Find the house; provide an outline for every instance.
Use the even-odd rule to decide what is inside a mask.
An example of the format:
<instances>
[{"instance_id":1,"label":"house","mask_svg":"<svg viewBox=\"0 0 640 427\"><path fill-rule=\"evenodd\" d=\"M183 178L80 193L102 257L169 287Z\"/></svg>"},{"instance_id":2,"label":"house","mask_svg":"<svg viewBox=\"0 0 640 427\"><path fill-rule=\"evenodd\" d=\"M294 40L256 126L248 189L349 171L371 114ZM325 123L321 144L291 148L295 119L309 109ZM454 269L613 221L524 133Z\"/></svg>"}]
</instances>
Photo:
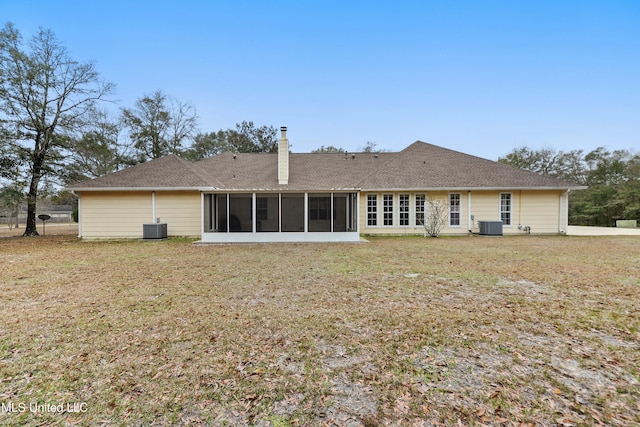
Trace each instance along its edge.
<instances>
[{"instance_id":1,"label":"house","mask_svg":"<svg viewBox=\"0 0 640 427\"><path fill-rule=\"evenodd\" d=\"M74 207L71 205L59 205L47 203L46 201L37 201L36 217L42 214L50 215L49 223L53 222L56 223L69 223L73 222L73 217ZM0 209L0 224L5 223L7 224L12 223L25 224L27 217L27 206L23 204L17 208L5 209Z\"/></svg>"},{"instance_id":2,"label":"house","mask_svg":"<svg viewBox=\"0 0 640 427\"><path fill-rule=\"evenodd\" d=\"M504 234L563 234L567 228L569 191L583 187L488 160L418 141L399 152L362 153L290 153L286 130L283 126L277 154L227 152L193 163L171 155L68 187L79 196L79 238L139 238L143 236L143 224L166 222L168 236L195 236L206 242L265 242L358 241L361 234L423 234L426 202L440 199L448 208L448 221L442 234L461 234L478 233L482 221L501 221Z\"/></svg>"}]
</instances>

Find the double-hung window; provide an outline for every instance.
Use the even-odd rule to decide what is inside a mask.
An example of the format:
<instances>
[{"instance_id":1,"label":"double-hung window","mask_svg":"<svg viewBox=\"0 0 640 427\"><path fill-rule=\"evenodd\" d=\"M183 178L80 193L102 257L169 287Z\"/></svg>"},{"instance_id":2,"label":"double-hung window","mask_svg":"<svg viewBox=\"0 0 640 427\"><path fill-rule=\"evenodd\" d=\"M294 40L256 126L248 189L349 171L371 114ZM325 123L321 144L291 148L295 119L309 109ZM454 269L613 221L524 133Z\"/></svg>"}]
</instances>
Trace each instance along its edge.
<instances>
[{"instance_id":1,"label":"double-hung window","mask_svg":"<svg viewBox=\"0 0 640 427\"><path fill-rule=\"evenodd\" d=\"M256 217L258 221L267 220L268 220L268 199L264 197L257 197L256 202Z\"/></svg>"},{"instance_id":2,"label":"double-hung window","mask_svg":"<svg viewBox=\"0 0 640 427\"><path fill-rule=\"evenodd\" d=\"M394 198L393 194L383 194L383 226L393 226L393 198Z\"/></svg>"},{"instance_id":3,"label":"double-hung window","mask_svg":"<svg viewBox=\"0 0 640 427\"><path fill-rule=\"evenodd\" d=\"M410 226L410 194L399 194L399 226Z\"/></svg>"},{"instance_id":4,"label":"double-hung window","mask_svg":"<svg viewBox=\"0 0 640 427\"><path fill-rule=\"evenodd\" d=\"M425 206L426 198L425 194L415 194L415 226L424 226L425 216Z\"/></svg>"},{"instance_id":5,"label":"double-hung window","mask_svg":"<svg viewBox=\"0 0 640 427\"><path fill-rule=\"evenodd\" d=\"M461 212L461 195L458 193L453 193L449 195L449 226L460 226Z\"/></svg>"},{"instance_id":6,"label":"double-hung window","mask_svg":"<svg viewBox=\"0 0 640 427\"><path fill-rule=\"evenodd\" d=\"M512 197L511 193L500 193L500 217L502 221L503 225L509 226L511 225L512 205Z\"/></svg>"},{"instance_id":7,"label":"double-hung window","mask_svg":"<svg viewBox=\"0 0 640 427\"><path fill-rule=\"evenodd\" d=\"M367 226L374 227L378 225L377 218L377 211L378 199L377 194L367 194Z\"/></svg>"}]
</instances>

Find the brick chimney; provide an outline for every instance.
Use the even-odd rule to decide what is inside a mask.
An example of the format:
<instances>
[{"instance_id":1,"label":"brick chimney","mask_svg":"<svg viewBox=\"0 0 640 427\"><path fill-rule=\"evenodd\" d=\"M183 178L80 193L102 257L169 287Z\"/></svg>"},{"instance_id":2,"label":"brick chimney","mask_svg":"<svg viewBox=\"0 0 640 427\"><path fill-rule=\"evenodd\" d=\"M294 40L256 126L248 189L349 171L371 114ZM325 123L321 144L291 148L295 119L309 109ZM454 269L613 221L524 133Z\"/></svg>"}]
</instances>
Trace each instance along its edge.
<instances>
[{"instance_id":1,"label":"brick chimney","mask_svg":"<svg viewBox=\"0 0 640 427\"><path fill-rule=\"evenodd\" d=\"M278 180L280 185L287 185L289 180L289 145L288 140L286 136L287 127L283 126L281 129L281 137L278 142Z\"/></svg>"}]
</instances>

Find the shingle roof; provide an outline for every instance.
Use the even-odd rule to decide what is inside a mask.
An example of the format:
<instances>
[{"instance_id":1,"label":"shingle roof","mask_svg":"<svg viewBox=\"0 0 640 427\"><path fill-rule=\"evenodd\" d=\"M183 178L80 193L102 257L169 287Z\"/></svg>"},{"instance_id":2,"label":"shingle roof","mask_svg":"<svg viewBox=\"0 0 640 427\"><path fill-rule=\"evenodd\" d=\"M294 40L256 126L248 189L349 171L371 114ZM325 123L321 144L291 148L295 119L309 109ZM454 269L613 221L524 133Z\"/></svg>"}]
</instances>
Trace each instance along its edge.
<instances>
[{"instance_id":1,"label":"shingle roof","mask_svg":"<svg viewBox=\"0 0 640 427\"><path fill-rule=\"evenodd\" d=\"M507 165L418 141L399 152L365 153L318 153L290 154L289 181L288 185L279 185L277 174L277 154L235 153L228 152L194 163L172 156L165 157L70 187L71 190L95 189L189 189L216 189L232 191L317 191L407 189L442 190L463 189L555 189L580 188L574 184L522 170Z\"/></svg>"},{"instance_id":2,"label":"shingle roof","mask_svg":"<svg viewBox=\"0 0 640 427\"><path fill-rule=\"evenodd\" d=\"M366 189L473 189L483 188L490 189L567 188L576 188L576 185L550 177L523 170L501 163L481 158L419 141L417 141L400 152L381 167L371 173L359 183L359 187Z\"/></svg>"},{"instance_id":3,"label":"shingle roof","mask_svg":"<svg viewBox=\"0 0 640 427\"><path fill-rule=\"evenodd\" d=\"M195 164L210 176L218 179L222 184L224 189L233 190L271 190L286 191L323 190L339 190L356 189L359 181L383 164L385 160L393 157L394 153L381 153L377 155L370 153L345 154L341 153L318 153L290 154L289 181L288 185L279 185L277 174L277 156L273 154L233 154L228 152L201 161Z\"/></svg>"},{"instance_id":4,"label":"shingle roof","mask_svg":"<svg viewBox=\"0 0 640 427\"><path fill-rule=\"evenodd\" d=\"M92 190L117 189L151 189L155 188L166 189L180 189L212 187L222 185L216 180L207 176L192 163L174 155L170 155L130 167L98 178L82 182L68 187L71 190L88 189Z\"/></svg>"}]
</instances>

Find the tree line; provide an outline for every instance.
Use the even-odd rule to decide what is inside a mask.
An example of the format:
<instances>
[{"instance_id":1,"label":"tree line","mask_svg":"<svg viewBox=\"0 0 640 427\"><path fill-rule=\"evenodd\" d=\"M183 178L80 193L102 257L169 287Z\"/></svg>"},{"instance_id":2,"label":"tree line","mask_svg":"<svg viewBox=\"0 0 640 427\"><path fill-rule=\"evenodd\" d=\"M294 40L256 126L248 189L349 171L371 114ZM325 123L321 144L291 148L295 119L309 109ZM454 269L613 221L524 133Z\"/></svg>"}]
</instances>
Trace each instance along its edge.
<instances>
[{"instance_id":1,"label":"tree line","mask_svg":"<svg viewBox=\"0 0 640 427\"><path fill-rule=\"evenodd\" d=\"M589 188L570 193L569 214L569 223L573 225L606 226L616 226L616 220L627 219L640 221L640 154L627 150L608 150L602 146L588 152L580 149L564 151L547 148L536 150L524 146L513 150L498 161L520 168L588 187Z\"/></svg>"},{"instance_id":2,"label":"tree line","mask_svg":"<svg viewBox=\"0 0 640 427\"><path fill-rule=\"evenodd\" d=\"M81 63L73 59L51 30L41 29L27 41L13 24L7 23L0 32L0 203L14 213L23 202L28 206L24 236L37 235L35 212L38 198L60 186L104 175L132 165L170 154L176 154L195 161L227 150L242 152L272 152L277 148L276 128L272 126L256 126L250 121L239 122L235 128L199 134L197 113L193 106L170 97L159 90L142 96L132 108L122 108L116 118L102 108L115 92L115 84L102 80L93 62Z\"/></svg>"},{"instance_id":3,"label":"tree line","mask_svg":"<svg viewBox=\"0 0 640 427\"><path fill-rule=\"evenodd\" d=\"M231 128L210 132L199 132L196 107L171 97L160 90L141 96L132 107L123 107L115 117L102 107L111 101L116 85L102 80L93 63L81 63L73 60L51 30L41 29L26 42L17 28L8 22L0 31L0 206L16 213L21 204L27 204L27 220L24 235L37 235L35 212L38 197L53 195L58 187L105 175L123 168L170 154L196 161L225 151L270 153L277 151L277 129L272 126L256 126L252 121L244 121ZM589 189L572 193L569 208L570 224L614 226L617 219L640 219L640 156L627 150L609 151L601 147L588 153L578 150L564 152L551 149L534 150L524 147L514 150L498 161L520 168L584 185ZM341 147L323 146L313 152L345 152ZM374 142L368 142L362 151L368 152L379 151Z\"/></svg>"}]
</instances>

